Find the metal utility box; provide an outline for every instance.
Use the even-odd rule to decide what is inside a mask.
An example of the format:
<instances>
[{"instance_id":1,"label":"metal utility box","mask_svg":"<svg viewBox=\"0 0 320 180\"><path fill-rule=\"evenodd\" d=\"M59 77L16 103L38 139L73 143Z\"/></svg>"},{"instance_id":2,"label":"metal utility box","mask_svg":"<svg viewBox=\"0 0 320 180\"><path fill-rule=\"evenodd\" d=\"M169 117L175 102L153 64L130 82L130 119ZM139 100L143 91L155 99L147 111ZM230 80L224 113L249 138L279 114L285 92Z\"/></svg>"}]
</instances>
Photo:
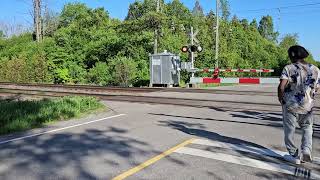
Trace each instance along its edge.
<instances>
[{"instance_id":1,"label":"metal utility box","mask_svg":"<svg viewBox=\"0 0 320 180\"><path fill-rule=\"evenodd\" d=\"M181 66L180 57L174 54L165 51L162 53L150 55L150 86L152 87L155 85L164 85L168 87L175 85L179 85L180 79L180 74Z\"/></svg>"}]
</instances>

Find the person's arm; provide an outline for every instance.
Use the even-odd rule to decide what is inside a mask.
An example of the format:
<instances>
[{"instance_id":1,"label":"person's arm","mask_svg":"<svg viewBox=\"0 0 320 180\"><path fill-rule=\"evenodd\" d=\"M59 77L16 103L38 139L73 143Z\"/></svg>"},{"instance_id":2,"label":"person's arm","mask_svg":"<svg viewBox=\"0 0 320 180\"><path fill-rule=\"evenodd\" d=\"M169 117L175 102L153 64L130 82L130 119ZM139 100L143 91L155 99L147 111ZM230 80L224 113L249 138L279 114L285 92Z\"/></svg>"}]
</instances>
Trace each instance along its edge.
<instances>
[{"instance_id":1,"label":"person's arm","mask_svg":"<svg viewBox=\"0 0 320 180\"><path fill-rule=\"evenodd\" d=\"M281 104L283 104L283 102L284 92L288 82L288 79L282 79L281 78L280 83L278 87L278 99Z\"/></svg>"},{"instance_id":2,"label":"person's arm","mask_svg":"<svg viewBox=\"0 0 320 180\"><path fill-rule=\"evenodd\" d=\"M285 103L283 101L283 99L285 91L285 89L289 81L289 77L288 72L286 67L285 67L282 72L280 79L280 83L278 87L278 99L281 104Z\"/></svg>"},{"instance_id":3,"label":"person's arm","mask_svg":"<svg viewBox=\"0 0 320 180\"><path fill-rule=\"evenodd\" d=\"M318 68L318 75L317 84L315 90L316 94L319 90L320 88L320 71Z\"/></svg>"}]
</instances>

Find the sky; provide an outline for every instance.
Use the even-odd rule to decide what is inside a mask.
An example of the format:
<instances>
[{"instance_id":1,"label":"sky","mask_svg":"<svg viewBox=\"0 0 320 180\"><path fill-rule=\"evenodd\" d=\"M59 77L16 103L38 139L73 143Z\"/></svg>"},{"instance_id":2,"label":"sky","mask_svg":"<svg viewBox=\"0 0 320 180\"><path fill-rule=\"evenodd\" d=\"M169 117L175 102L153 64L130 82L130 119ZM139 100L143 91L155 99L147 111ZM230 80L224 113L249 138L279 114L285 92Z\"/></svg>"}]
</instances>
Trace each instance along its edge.
<instances>
[{"instance_id":1,"label":"sky","mask_svg":"<svg viewBox=\"0 0 320 180\"><path fill-rule=\"evenodd\" d=\"M290 34L297 33L299 37L299 44L306 47L313 55L316 60L320 61L320 49L318 45L320 38L320 0L229 0L232 16L236 15L240 18L245 18L249 20L255 18L259 21L263 15L269 15L273 16L276 30L280 32L280 39L286 34ZM30 15L30 11L32 8L32 0L1 0L0 13L0 22L3 22L15 24L22 24L28 26L32 26L32 19ZM64 4L70 2L82 2L93 8L100 7L104 7L109 13L111 17L115 18L124 19L127 14L129 4L136 0L43 0L48 2L49 8L57 12L60 12ZM212 9L215 10L215 0L200 0L200 3L206 13ZM181 0L188 8L193 9L196 0ZM168 2L172 0L164 0Z\"/></svg>"}]
</instances>

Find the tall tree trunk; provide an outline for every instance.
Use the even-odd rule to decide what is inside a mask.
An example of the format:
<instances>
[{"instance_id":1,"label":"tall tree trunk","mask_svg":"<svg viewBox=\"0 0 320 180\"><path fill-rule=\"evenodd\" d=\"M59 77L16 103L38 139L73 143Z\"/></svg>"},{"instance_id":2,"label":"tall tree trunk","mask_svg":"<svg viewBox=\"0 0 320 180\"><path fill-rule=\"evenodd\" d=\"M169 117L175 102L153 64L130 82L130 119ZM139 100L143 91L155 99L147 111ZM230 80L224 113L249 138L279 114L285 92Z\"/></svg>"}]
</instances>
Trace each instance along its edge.
<instances>
[{"instance_id":1,"label":"tall tree trunk","mask_svg":"<svg viewBox=\"0 0 320 180\"><path fill-rule=\"evenodd\" d=\"M39 43L42 39L42 30L41 13L41 0L33 0L34 10L34 28L36 36L37 43L38 41Z\"/></svg>"}]
</instances>

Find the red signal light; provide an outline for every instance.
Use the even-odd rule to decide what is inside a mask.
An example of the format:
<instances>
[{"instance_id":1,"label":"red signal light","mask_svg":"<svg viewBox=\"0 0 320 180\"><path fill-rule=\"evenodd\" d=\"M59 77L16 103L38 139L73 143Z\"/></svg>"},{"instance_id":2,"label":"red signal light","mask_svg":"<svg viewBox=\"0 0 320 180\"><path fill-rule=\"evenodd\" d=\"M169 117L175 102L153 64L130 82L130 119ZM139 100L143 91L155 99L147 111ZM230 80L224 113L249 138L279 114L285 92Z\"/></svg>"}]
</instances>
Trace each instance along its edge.
<instances>
[{"instance_id":1,"label":"red signal light","mask_svg":"<svg viewBox=\"0 0 320 180\"><path fill-rule=\"evenodd\" d=\"M181 49L181 51L185 53L188 52L189 49L188 46L183 46Z\"/></svg>"}]
</instances>

